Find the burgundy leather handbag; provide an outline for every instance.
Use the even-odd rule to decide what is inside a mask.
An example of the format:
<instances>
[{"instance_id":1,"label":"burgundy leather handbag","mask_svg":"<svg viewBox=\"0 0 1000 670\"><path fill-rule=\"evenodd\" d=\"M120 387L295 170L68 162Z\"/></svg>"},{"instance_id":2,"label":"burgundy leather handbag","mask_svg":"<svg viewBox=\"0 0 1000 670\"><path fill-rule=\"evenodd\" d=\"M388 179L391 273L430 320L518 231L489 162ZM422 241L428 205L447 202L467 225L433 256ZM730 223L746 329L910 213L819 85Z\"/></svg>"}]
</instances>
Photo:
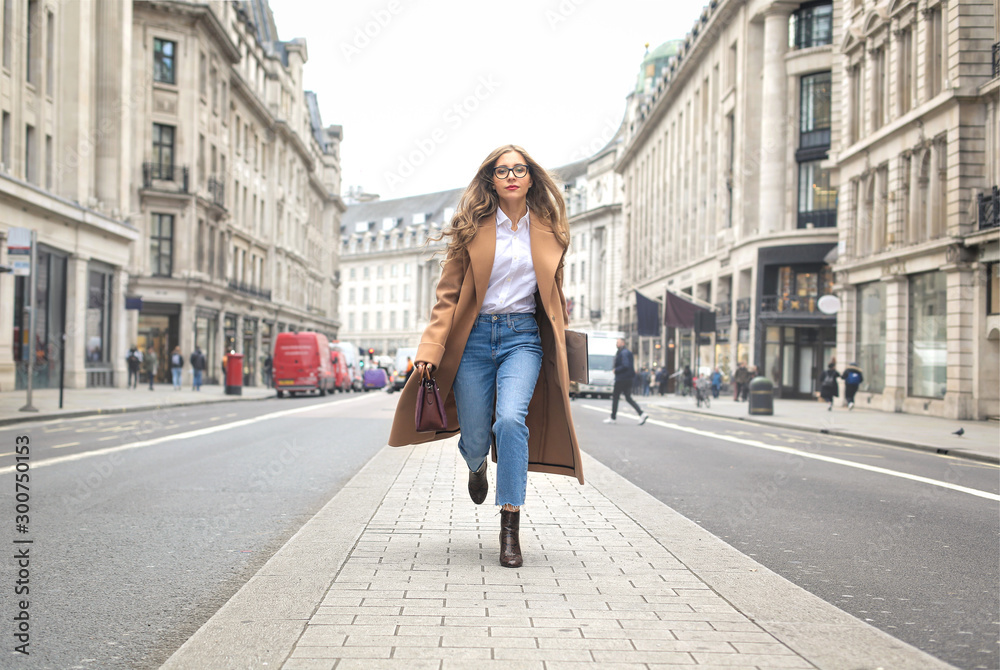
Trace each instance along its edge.
<instances>
[{"instance_id":1,"label":"burgundy leather handbag","mask_svg":"<svg viewBox=\"0 0 1000 670\"><path fill-rule=\"evenodd\" d=\"M443 403L435 380L426 366L422 366L421 371L420 386L417 393L417 399L415 413L415 424L417 432L426 432L447 430L447 419Z\"/></svg>"}]
</instances>

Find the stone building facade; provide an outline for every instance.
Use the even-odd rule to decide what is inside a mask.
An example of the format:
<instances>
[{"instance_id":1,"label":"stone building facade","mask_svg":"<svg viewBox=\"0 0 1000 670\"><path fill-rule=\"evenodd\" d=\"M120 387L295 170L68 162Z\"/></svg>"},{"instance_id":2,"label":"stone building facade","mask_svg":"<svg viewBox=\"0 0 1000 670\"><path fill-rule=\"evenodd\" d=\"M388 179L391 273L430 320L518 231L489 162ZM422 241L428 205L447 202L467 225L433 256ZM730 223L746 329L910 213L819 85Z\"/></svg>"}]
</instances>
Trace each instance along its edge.
<instances>
[{"instance_id":1,"label":"stone building facade","mask_svg":"<svg viewBox=\"0 0 1000 670\"><path fill-rule=\"evenodd\" d=\"M215 375L224 352L233 351L244 354L244 384L261 384L262 363L270 353L276 333L285 330L317 330L335 339L338 329L338 231L345 206L340 198L339 126L323 127L315 95L303 90L302 77L308 56L305 40L280 41L267 0L251 0L231 3L135 2L130 24L131 84L128 89L135 106L129 124L135 154L129 167L130 207L144 240L132 250L129 293L142 298L142 307L134 315L130 330L141 347L152 346L163 357L177 345L186 355L197 345L207 354L210 379Z\"/></svg>"},{"instance_id":2,"label":"stone building facade","mask_svg":"<svg viewBox=\"0 0 1000 670\"><path fill-rule=\"evenodd\" d=\"M656 345L675 352L668 360L669 372L688 364L704 373L717 366L727 375L739 360L758 367L774 380L779 396L811 397L822 366L835 354L836 317L819 310L820 299L835 290L828 255L837 245L836 211L837 187L827 160L836 126L836 112L830 99L840 73L834 69L833 46L841 20L832 3L737 2L724 0L708 6L665 66L655 73L655 84L649 94L632 96L627 114L625 148L616 168L624 178L625 249L623 287L664 301L666 292L685 293L716 308L716 332L695 334L691 329L667 328L660 338L632 338L639 364L656 364ZM632 333L636 319L633 305L623 309L622 328Z\"/></svg>"},{"instance_id":3,"label":"stone building facade","mask_svg":"<svg viewBox=\"0 0 1000 670\"><path fill-rule=\"evenodd\" d=\"M997 184L1000 180L998 33L996 0L864 2L857 0L843 5L847 27L837 38L837 69L843 84L836 97L842 129L830 154L841 185L839 255L835 268L841 308L838 317L838 360L858 360L866 374L858 402L889 411L932 414L952 418L981 418L1000 415L1000 322L997 264L1000 258Z\"/></svg>"},{"instance_id":4,"label":"stone building facade","mask_svg":"<svg viewBox=\"0 0 1000 670\"><path fill-rule=\"evenodd\" d=\"M162 361L176 345L186 355L199 345L209 358L209 379L216 377L223 350L245 353L244 384L260 383L259 367L277 331L297 327L337 335L339 218L345 207L340 198L339 126L323 127L315 96L301 88L307 49L303 40L279 41L267 0L201 3L180 0L67 2L2 0L0 88L0 263L10 264L6 251L12 227L36 231L39 254L35 342L29 345L25 307L29 293L28 278L0 273L0 391L24 386L28 356L34 355L34 386L119 386L126 383L125 358L129 345L153 346Z\"/></svg>"},{"instance_id":5,"label":"stone building facade","mask_svg":"<svg viewBox=\"0 0 1000 670\"><path fill-rule=\"evenodd\" d=\"M34 277L0 274L0 392L26 387L29 356L34 358L33 388L56 387L62 380L67 388L110 384L112 361L124 363L127 335L122 287L128 284L130 249L140 238L140 231L128 214L128 182L124 169L130 154L113 114L116 101L113 90L125 77L107 66L107 60L128 61L128 45L104 29L108 22L119 21L130 10L119 2L65 3L36 0L4 0L0 5L0 30L2 34L0 72L0 264L9 265L15 260L7 255L8 244L17 243L15 229L27 229L36 233L38 257ZM35 333L29 340L27 308L34 279Z\"/></svg>"}]
</instances>

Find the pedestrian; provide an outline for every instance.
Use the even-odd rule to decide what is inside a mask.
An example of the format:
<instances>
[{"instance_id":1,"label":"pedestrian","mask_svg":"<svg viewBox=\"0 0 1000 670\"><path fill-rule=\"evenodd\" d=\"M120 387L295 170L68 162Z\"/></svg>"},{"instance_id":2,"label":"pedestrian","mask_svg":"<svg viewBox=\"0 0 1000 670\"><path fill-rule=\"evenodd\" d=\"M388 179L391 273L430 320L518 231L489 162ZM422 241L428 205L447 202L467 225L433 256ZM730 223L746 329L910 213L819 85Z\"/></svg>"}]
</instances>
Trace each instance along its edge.
<instances>
[{"instance_id":1,"label":"pedestrian","mask_svg":"<svg viewBox=\"0 0 1000 670\"><path fill-rule=\"evenodd\" d=\"M272 388L273 368L273 358L269 353L263 361L263 367L264 381L267 388Z\"/></svg>"},{"instance_id":2,"label":"pedestrian","mask_svg":"<svg viewBox=\"0 0 1000 670\"><path fill-rule=\"evenodd\" d=\"M829 403L828 407L828 411L832 411L834 398L839 395L838 386L838 380L840 376L836 369L836 365L835 360L831 359L827 369L822 374L820 380L820 394L823 400Z\"/></svg>"},{"instance_id":3,"label":"pedestrian","mask_svg":"<svg viewBox=\"0 0 1000 670\"><path fill-rule=\"evenodd\" d=\"M666 366L662 366L658 371L656 379L660 397L664 396L667 392L669 377Z\"/></svg>"},{"instance_id":4,"label":"pedestrian","mask_svg":"<svg viewBox=\"0 0 1000 670\"><path fill-rule=\"evenodd\" d=\"M641 380L641 392L643 397L649 396L650 392L650 372L647 366L643 366L640 376Z\"/></svg>"},{"instance_id":5,"label":"pedestrian","mask_svg":"<svg viewBox=\"0 0 1000 670\"><path fill-rule=\"evenodd\" d=\"M152 346L149 346L141 361L142 369L147 375L149 383L149 390L154 390L154 380L158 370L158 358Z\"/></svg>"},{"instance_id":6,"label":"pedestrian","mask_svg":"<svg viewBox=\"0 0 1000 670\"><path fill-rule=\"evenodd\" d=\"M718 367L715 367L711 375L711 390L713 398L719 398L722 380L722 375Z\"/></svg>"},{"instance_id":7,"label":"pedestrian","mask_svg":"<svg viewBox=\"0 0 1000 670\"><path fill-rule=\"evenodd\" d=\"M182 371L184 363L184 358L178 344L174 349L170 356L170 367L173 385L174 390L180 390L182 386Z\"/></svg>"},{"instance_id":8,"label":"pedestrian","mask_svg":"<svg viewBox=\"0 0 1000 670\"><path fill-rule=\"evenodd\" d=\"M550 175L520 148L509 144L490 153L461 197L456 213L441 236L449 238L436 293L437 298L414 358L416 372L405 386L398 403L388 444L399 446L446 438L460 431L459 450L469 469L468 489L473 502L480 505L488 494L487 459L493 442L497 470L495 504L500 507L500 564L515 568L523 563L519 541L519 512L525 501L528 470L573 476L583 483L580 452L571 417L565 331L568 318L563 290L564 258L570 240L564 199ZM448 430L440 433L417 433L414 426L414 407L424 370L433 374L446 405Z\"/></svg>"},{"instance_id":9,"label":"pedestrian","mask_svg":"<svg viewBox=\"0 0 1000 670\"><path fill-rule=\"evenodd\" d=\"M133 389L137 388L142 360L143 358L142 353L133 343L128 352L126 358L128 374L127 388Z\"/></svg>"},{"instance_id":10,"label":"pedestrian","mask_svg":"<svg viewBox=\"0 0 1000 670\"><path fill-rule=\"evenodd\" d=\"M684 395L691 395L693 387L693 373L689 365L685 365L682 374L682 380L684 388Z\"/></svg>"},{"instance_id":11,"label":"pedestrian","mask_svg":"<svg viewBox=\"0 0 1000 670\"><path fill-rule=\"evenodd\" d=\"M630 404L639 416L639 425L643 425L648 418L632 397L631 390L635 375L633 354L627 347L624 339L618 337L617 344L618 349L613 364L615 379L611 413L610 418L605 419L603 423L615 424L616 420L619 398L623 393L626 401Z\"/></svg>"},{"instance_id":12,"label":"pedestrian","mask_svg":"<svg viewBox=\"0 0 1000 670\"><path fill-rule=\"evenodd\" d=\"M855 362L851 362L845 369L844 376L845 400L849 410L853 410L855 396L861 383L863 383L864 379L862 371L859 365Z\"/></svg>"},{"instance_id":13,"label":"pedestrian","mask_svg":"<svg viewBox=\"0 0 1000 670\"><path fill-rule=\"evenodd\" d=\"M413 372L415 368L412 358L408 356L406 360L405 375L404 386L406 381L408 381Z\"/></svg>"},{"instance_id":14,"label":"pedestrian","mask_svg":"<svg viewBox=\"0 0 1000 670\"><path fill-rule=\"evenodd\" d=\"M734 401L742 401L746 396L748 391L747 386L750 379L750 373L746 366L745 361L739 361L737 368L733 375L734 395Z\"/></svg>"},{"instance_id":15,"label":"pedestrian","mask_svg":"<svg viewBox=\"0 0 1000 670\"><path fill-rule=\"evenodd\" d=\"M221 360L222 376L222 384L225 385L226 383L227 369L228 357L228 353L223 352L224 354Z\"/></svg>"},{"instance_id":16,"label":"pedestrian","mask_svg":"<svg viewBox=\"0 0 1000 670\"><path fill-rule=\"evenodd\" d=\"M197 344L194 351L190 357L190 361L193 373L193 390L199 391L202 385L204 372L207 366L206 357Z\"/></svg>"}]
</instances>

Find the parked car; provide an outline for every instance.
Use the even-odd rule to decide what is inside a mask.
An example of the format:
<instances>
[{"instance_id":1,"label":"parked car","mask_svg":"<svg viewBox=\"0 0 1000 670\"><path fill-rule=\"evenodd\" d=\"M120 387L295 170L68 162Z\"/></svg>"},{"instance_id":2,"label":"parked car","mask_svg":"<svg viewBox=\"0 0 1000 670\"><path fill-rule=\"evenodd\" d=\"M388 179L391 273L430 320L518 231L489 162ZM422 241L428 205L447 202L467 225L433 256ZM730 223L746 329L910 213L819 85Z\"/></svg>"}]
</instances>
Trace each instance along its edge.
<instances>
[{"instance_id":1,"label":"parked car","mask_svg":"<svg viewBox=\"0 0 1000 670\"><path fill-rule=\"evenodd\" d=\"M388 383L388 375L385 369L375 367L365 368L363 380L364 392L374 389L383 389Z\"/></svg>"},{"instance_id":2,"label":"parked car","mask_svg":"<svg viewBox=\"0 0 1000 670\"><path fill-rule=\"evenodd\" d=\"M273 378L278 398L284 397L285 393L297 395L308 391L323 395L335 389L335 376L329 353L330 352L328 340L323 334L314 332L285 332L277 334L273 359Z\"/></svg>"},{"instance_id":3,"label":"parked car","mask_svg":"<svg viewBox=\"0 0 1000 670\"><path fill-rule=\"evenodd\" d=\"M337 349L331 348L330 352L331 364L334 374L334 388L340 392L348 392L352 391L352 379L344 357L343 353Z\"/></svg>"}]
</instances>

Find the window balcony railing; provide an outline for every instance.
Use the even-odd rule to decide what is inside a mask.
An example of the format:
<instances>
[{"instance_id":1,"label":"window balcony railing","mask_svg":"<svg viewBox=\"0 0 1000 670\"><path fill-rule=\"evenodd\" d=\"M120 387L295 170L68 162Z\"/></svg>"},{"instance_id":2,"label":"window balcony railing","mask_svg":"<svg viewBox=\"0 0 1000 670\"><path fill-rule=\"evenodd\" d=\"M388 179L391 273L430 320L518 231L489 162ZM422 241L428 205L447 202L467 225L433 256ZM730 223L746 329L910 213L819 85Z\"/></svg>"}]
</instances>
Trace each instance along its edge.
<instances>
[{"instance_id":1,"label":"window balcony railing","mask_svg":"<svg viewBox=\"0 0 1000 670\"><path fill-rule=\"evenodd\" d=\"M739 298L736 303L736 316L739 321L749 321L751 309L751 298Z\"/></svg>"},{"instance_id":2,"label":"window balcony railing","mask_svg":"<svg viewBox=\"0 0 1000 670\"><path fill-rule=\"evenodd\" d=\"M817 210L806 212L799 212L797 226L799 229L812 228L825 228L836 227L837 223L837 212L835 208L828 210Z\"/></svg>"},{"instance_id":3,"label":"window balcony railing","mask_svg":"<svg viewBox=\"0 0 1000 670\"><path fill-rule=\"evenodd\" d=\"M271 290L260 289L242 282L230 281L229 284L229 289L248 296L255 297L270 301L272 293Z\"/></svg>"},{"instance_id":4,"label":"window balcony railing","mask_svg":"<svg viewBox=\"0 0 1000 670\"><path fill-rule=\"evenodd\" d=\"M769 295L761 297L760 311L762 316L806 316L829 317L818 308L818 296L803 296L793 295L789 296Z\"/></svg>"},{"instance_id":5,"label":"window balcony railing","mask_svg":"<svg viewBox=\"0 0 1000 670\"><path fill-rule=\"evenodd\" d=\"M182 167L163 163L147 162L142 165L143 189L176 191L182 193L189 193L189 170L187 166ZM165 188L165 183L174 183L176 188Z\"/></svg>"},{"instance_id":6,"label":"window balcony railing","mask_svg":"<svg viewBox=\"0 0 1000 670\"><path fill-rule=\"evenodd\" d=\"M718 321L725 321L731 319L732 309L731 301L727 300L725 301L716 303L716 316Z\"/></svg>"},{"instance_id":7,"label":"window balcony railing","mask_svg":"<svg viewBox=\"0 0 1000 670\"><path fill-rule=\"evenodd\" d=\"M991 193L979 193L978 198L979 226L979 230L985 230L993 228L1000 227L1000 188L994 186Z\"/></svg>"},{"instance_id":8,"label":"window balcony railing","mask_svg":"<svg viewBox=\"0 0 1000 670\"><path fill-rule=\"evenodd\" d=\"M992 47L992 73L994 79L1000 77L1000 42L996 42Z\"/></svg>"},{"instance_id":9,"label":"window balcony railing","mask_svg":"<svg viewBox=\"0 0 1000 670\"><path fill-rule=\"evenodd\" d=\"M209 177L207 181L207 188L211 201L216 205L222 208L225 208L225 186L224 182L214 177Z\"/></svg>"}]
</instances>

